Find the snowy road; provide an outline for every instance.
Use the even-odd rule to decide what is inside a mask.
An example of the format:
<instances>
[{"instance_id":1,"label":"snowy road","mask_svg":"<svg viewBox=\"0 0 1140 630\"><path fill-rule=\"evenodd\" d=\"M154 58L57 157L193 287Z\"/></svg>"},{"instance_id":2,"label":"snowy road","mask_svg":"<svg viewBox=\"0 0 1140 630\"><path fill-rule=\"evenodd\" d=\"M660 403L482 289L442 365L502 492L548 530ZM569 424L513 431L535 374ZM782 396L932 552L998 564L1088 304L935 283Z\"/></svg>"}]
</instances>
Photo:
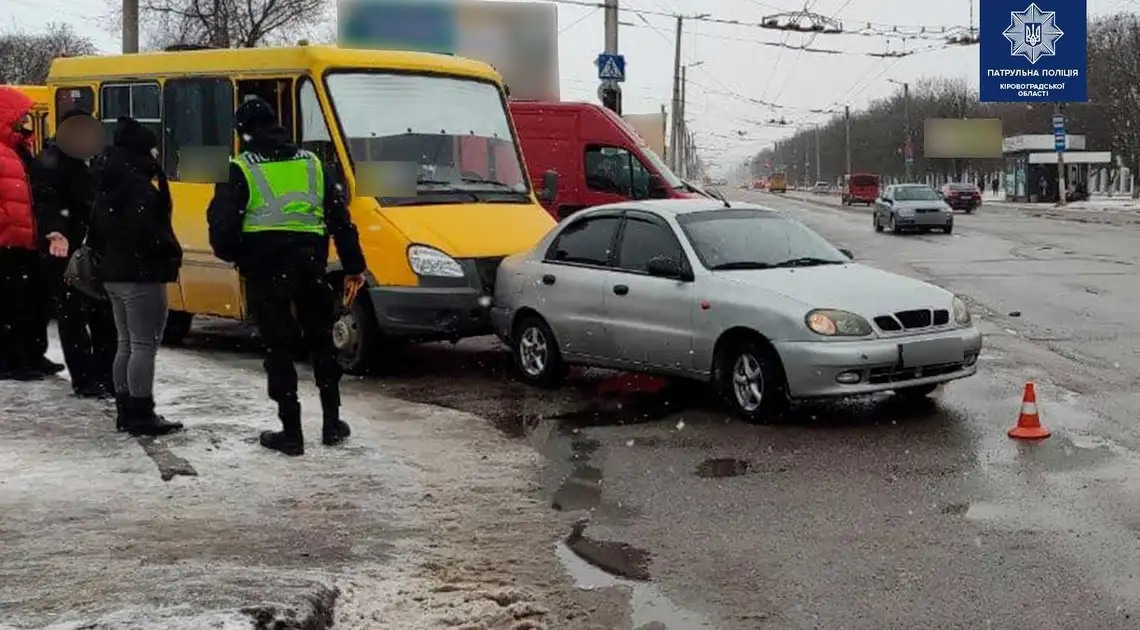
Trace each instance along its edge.
<instances>
[{"instance_id":1,"label":"snowy road","mask_svg":"<svg viewBox=\"0 0 1140 630\"><path fill-rule=\"evenodd\" d=\"M254 444L257 431L275 425L256 356L242 330L228 325L201 327L184 349L162 351L159 397L165 413L188 423L187 433L147 445L112 433L110 416L98 405L69 399L65 383L0 384L0 622L21 628L118 619L99 628L201 628L210 615L248 628L250 620L293 615L318 627L375 628L730 630L975 628L1052 630L1136 628L1140 607L1140 433L1133 420L1140 414L1139 229L1128 214L990 208L959 218L953 237L873 234L867 211L754 193L739 193L793 214L869 264L932 281L969 297L988 344L979 377L953 384L924 404L905 404L886 396L840 404L803 405L781 426L751 427L733 420L688 388L635 395L611 395L615 379L604 373L583 373L557 392L538 392L512 380L509 356L490 339L418 348L403 357L401 374L346 381L346 410L355 435L342 449L323 449L314 439L320 421L309 413L310 450L300 461L264 453ZM1034 380L1050 440L1031 445L1007 439L1025 380Z\"/></svg>"}]
</instances>

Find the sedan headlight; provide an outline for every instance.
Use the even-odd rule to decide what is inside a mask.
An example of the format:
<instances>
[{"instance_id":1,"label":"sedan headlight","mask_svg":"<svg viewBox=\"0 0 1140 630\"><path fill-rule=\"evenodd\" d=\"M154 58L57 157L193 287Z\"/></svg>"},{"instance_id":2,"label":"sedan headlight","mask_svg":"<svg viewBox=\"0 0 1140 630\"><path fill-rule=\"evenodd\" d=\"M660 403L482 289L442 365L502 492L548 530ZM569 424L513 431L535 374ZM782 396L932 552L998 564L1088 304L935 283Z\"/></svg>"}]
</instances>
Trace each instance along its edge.
<instances>
[{"instance_id":1,"label":"sedan headlight","mask_svg":"<svg viewBox=\"0 0 1140 630\"><path fill-rule=\"evenodd\" d=\"M962 299L955 297L953 300L952 306L954 321L959 325L965 326L970 324L972 320L966 304Z\"/></svg>"},{"instance_id":2,"label":"sedan headlight","mask_svg":"<svg viewBox=\"0 0 1140 630\"><path fill-rule=\"evenodd\" d=\"M868 321L860 316L846 311L826 309L818 309L809 312L805 318L805 323L810 330L820 335L832 337L837 336L850 336L854 337L865 336L872 334L872 329Z\"/></svg>"},{"instance_id":3,"label":"sedan headlight","mask_svg":"<svg viewBox=\"0 0 1140 630\"><path fill-rule=\"evenodd\" d=\"M454 258L436 249L420 245L414 245L408 248L407 255L410 266L414 273L420 276L458 278L465 277L464 270Z\"/></svg>"},{"instance_id":4,"label":"sedan headlight","mask_svg":"<svg viewBox=\"0 0 1140 630\"><path fill-rule=\"evenodd\" d=\"M901 208L896 212L901 216L906 217L910 217L915 215L914 209L910 208Z\"/></svg>"}]
</instances>

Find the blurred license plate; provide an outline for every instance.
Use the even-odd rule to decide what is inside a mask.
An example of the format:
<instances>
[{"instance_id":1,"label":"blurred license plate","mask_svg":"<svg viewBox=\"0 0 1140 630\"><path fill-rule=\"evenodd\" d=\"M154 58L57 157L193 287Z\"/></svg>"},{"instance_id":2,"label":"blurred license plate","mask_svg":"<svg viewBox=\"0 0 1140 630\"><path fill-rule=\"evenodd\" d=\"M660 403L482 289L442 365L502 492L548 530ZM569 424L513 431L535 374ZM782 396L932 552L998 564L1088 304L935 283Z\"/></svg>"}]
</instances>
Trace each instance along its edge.
<instances>
[{"instance_id":1,"label":"blurred license plate","mask_svg":"<svg viewBox=\"0 0 1140 630\"><path fill-rule=\"evenodd\" d=\"M904 368L910 368L962 362L964 358L964 352L962 340L957 338L944 338L908 343L899 345L899 350Z\"/></svg>"}]
</instances>

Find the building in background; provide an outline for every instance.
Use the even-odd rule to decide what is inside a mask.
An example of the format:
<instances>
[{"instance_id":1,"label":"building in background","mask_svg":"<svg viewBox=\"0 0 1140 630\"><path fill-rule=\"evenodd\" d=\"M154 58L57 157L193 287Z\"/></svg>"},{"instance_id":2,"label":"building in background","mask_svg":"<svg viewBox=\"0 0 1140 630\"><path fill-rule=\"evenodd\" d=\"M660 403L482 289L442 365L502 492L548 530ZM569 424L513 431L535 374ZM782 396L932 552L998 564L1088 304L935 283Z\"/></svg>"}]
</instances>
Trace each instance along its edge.
<instances>
[{"instance_id":1,"label":"building in background","mask_svg":"<svg viewBox=\"0 0 1140 630\"><path fill-rule=\"evenodd\" d=\"M664 156L666 152L666 128L667 124L666 115L663 111L658 113L646 114L628 114L621 116L625 121L645 143L652 150L659 156Z\"/></svg>"},{"instance_id":2,"label":"building in background","mask_svg":"<svg viewBox=\"0 0 1140 630\"><path fill-rule=\"evenodd\" d=\"M338 0L338 41L341 46L371 49L410 50L447 54L475 59L492 65L503 77L514 100L560 100L557 25L557 6L551 3L496 2L473 0Z\"/></svg>"}]
</instances>

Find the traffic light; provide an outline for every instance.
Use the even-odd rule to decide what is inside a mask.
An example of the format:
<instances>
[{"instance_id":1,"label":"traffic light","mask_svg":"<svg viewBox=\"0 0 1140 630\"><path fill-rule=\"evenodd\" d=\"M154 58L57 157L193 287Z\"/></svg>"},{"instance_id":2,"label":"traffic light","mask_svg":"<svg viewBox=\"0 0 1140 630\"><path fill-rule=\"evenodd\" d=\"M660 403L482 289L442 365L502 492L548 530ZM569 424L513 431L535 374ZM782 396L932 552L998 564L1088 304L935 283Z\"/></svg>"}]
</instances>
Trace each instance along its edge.
<instances>
[{"instance_id":1,"label":"traffic light","mask_svg":"<svg viewBox=\"0 0 1140 630\"><path fill-rule=\"evenodd\" d=\"M601 96L602 106L621 116L622 110L621 104L622 102L622 94L619 87L606 87L601 90Z\"/></svg>"}]
</instances>

